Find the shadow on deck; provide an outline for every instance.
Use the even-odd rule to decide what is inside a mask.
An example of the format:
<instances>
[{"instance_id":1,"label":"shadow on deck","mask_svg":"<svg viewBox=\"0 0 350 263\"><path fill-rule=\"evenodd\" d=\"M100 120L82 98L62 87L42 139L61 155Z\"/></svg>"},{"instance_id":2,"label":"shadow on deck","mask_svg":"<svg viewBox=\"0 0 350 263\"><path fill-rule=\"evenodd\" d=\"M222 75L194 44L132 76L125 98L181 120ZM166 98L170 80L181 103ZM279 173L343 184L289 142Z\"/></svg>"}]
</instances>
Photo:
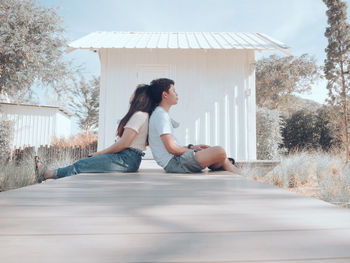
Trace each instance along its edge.
<instances>
[{"instance_id":1,"label":"shadow on deck","mask_svg":"<svg viewBox=\"0 0 350 263\"><path fill-rule=\"evenodd\" d=\"M319 200L310 198L226 172L204 173L193 175L166 174L151 162L144 162L139 173L83 174L58 180L51 180L41 184L6 192L0 193L0 262L102 262L350 262L350 211L335 206Z\"/></svg>"}]
</instances>

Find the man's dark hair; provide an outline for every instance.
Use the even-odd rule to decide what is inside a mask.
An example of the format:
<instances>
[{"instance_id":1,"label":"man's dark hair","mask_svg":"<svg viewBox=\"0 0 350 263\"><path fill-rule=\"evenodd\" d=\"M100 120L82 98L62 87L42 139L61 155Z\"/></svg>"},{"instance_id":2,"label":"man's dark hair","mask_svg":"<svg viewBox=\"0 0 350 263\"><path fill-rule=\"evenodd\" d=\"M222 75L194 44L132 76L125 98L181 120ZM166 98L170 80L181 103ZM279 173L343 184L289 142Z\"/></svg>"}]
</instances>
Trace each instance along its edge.
<instances>
[{"instance_id":1,"label":"man's dark hair","mask_svg":"<svg viewBox=\"0 0 350 263\"><path fill-rule=\"evenodd\" d=\"M150 91L151 97L154 103L158 105L161 101L162 99L162 95L163 91L167 92L168 93L169 88L170 90L170 86L175 84L173 80L165 78L159 78L161 79L156 79L151 81L150 86Z\"/></svg>"}]
</instances>

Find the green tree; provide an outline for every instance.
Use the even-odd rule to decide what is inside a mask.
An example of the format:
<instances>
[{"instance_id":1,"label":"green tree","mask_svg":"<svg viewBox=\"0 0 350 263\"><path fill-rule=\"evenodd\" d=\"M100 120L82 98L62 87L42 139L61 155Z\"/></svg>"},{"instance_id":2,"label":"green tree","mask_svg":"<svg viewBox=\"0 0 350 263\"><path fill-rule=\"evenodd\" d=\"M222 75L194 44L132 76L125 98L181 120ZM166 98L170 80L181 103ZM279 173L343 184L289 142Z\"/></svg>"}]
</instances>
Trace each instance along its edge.
<instances>
[{"instance_id":1,"label":"green tree","mask_svg":"<svg viewBox=\"0 0 350 263\"><path fill-rule=\"evenodd\" d=\"M283 144L282 146L286 148L288 152L298 150L314 150L321 149L326 151L339 146L339 142L336 136L336 126L332 121L332 115L329 107L322 107L316 112L312 112L305 110L301 110L294 113L288 118L285 119L282 130Z\"/></svg>"},{"instance_id":2,"label":"green tree","mask_svg":"<svg viewBox=\"0 0 350 263\"><path fill-rule=\"evenodd\" d=\"M340 149L341 145L341 141L338 137L339 129L339 123L335 115L336 111L331 107L327 106L324 106L317 110L316 115L315 130L319 132L319 144L323 151L328 151L334 148Z\"/></svg>"},{"instance_id":3,"label":"green tree","mask_svg":"<svg viewBox=\"0 0 350 263\"><path fill-rule=\"evenodd\" d=\"M52 87L58 94L64 90L63 88L67 86L66 81L70 80L72 76L68 63L63 61L64 48L66 47L66 41L63 35L62 22L60 17L56 14L55 9L40 6L33 0L0 0L0 93L7 93L13 100L19 100L30 93L32 85L34 84Z\"/></svg>"},{"instance_id":4,"label":"green tree","mask_svg":"<svg viewBox=\"0 0 350 263\"><path fill-rule=\"evenodd\" d=\"M75 83L73 89L71 89L70 94L71 94L69 106L70 108L78 119L78 123L80 128L87 133L97 128L98 128L99 102L100 83L100 79L94 76L90 81L86 81L85 77L81 77L80 81Z\"/></svg>"},{"instance_id":5,"label":"green tree","mask_svg":"<svg viewBox=\"0 0 350 263\"><path fill-rule=\"evenodd\" d=\"M279 57L275 55L271 55L270 57L259 60L256 65L256 99L258 107L265 107L271 109L277 109L280 104L286 101L288 97L293 93L301 93L310 90L313 83L320 78L319 68L316 64L315 59L306 54L304 54L299 57L292 56L284 57Z\"/></svg>"},{"instance_id":6,"label":"green tree","mask_svg":"<svg viewBox=\"0 0 350 263\"><path fill-rule=\"evenodd\" d=\"M277 110L270 110L266 108L259 108L258 106L256 114L256 120L257 152L257 158L260 160L268 160L279 159L280 151L279 147L282 142L281 129L280 122L281 124L280 112Z\"/></svg>"},{"instance_id":7,"label":"green tree","mask_svg":"<svg viewBox=\"0 0 350 263\"><path fill-rule=\"evenodd\" d=\"M288 151L288 152L298 150L304 150L319 149L319 132L315 130L315 126L316 120L315 116L311 113L304 110L300 110L284 121L284 124L282 129L283 145Z\"/></svg>"},{"instance_id":8,"label":"green tree","mask_svg":"<svg viewBox=\"0 0 350 263\"><path fill-rule=\"evenodd\" d=\"M332 105L336 105L340 107L340 114L342 118L343 128L343 143L346 155L346 163L349 159L349 141L348 120L349 116L348 107L349 92L350 48L350 27L347 21L347 5L345 2L338 0L323 0L328 9L326 12L328 19L328 26L325 32L325 36L328 40L328 45L326 49L327 57L325 60L325 65L324 70L325 76L328 81L327 87L329 95L329 99L328 102Z\"/></svg>"}]
</instances>

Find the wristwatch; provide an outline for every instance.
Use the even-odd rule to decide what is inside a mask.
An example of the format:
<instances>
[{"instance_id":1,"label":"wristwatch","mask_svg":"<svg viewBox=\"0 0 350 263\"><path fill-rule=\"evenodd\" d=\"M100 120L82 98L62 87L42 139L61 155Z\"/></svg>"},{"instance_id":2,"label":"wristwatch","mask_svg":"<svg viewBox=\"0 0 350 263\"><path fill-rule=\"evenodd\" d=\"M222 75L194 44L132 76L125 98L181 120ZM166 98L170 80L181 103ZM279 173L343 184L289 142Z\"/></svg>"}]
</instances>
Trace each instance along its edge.
<instances>
[{"instance_id":1,"label":"wristwatch","mask_svg":"<svg viewBox=\"0 0 350 263\"><path fill-rule=\"evenodd\" d=\"M190 148L195 145L192 144L188 144L187 148L190 149L192 149Z\"/></svg>"}]
</instances>

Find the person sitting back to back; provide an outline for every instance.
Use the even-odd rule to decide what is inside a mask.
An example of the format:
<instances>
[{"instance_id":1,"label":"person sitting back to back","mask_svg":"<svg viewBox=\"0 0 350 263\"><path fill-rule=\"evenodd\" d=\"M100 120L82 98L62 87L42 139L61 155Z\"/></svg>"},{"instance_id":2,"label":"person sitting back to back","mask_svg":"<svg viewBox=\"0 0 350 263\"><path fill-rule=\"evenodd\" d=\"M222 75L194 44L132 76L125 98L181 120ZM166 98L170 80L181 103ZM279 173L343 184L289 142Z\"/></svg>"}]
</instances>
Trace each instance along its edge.
<instances>
[{"instance_id":1,"label":"person sitting back to back","mask_svg":"<svg viewBox=\"0 0 350 263\"><path fill-rule=\"evenodd\" d=\"M169 113L171 107L177 104L178 100L178 96L175 90L175 84L173 80L164 78L153 80L150 84L150 95L153 101L157 106L151 115L149 123L149 143L153 156L156 161L166 172L175 173L194 173L199 172L205 168L210 166L213 169L221 169L238 174L239 171L226 156L226 152L222 147L218 146L211 147L206 145L197 145L189 147L179 145L180 144L174 135L172 122Z\"/></svg>"}]
</instances>

